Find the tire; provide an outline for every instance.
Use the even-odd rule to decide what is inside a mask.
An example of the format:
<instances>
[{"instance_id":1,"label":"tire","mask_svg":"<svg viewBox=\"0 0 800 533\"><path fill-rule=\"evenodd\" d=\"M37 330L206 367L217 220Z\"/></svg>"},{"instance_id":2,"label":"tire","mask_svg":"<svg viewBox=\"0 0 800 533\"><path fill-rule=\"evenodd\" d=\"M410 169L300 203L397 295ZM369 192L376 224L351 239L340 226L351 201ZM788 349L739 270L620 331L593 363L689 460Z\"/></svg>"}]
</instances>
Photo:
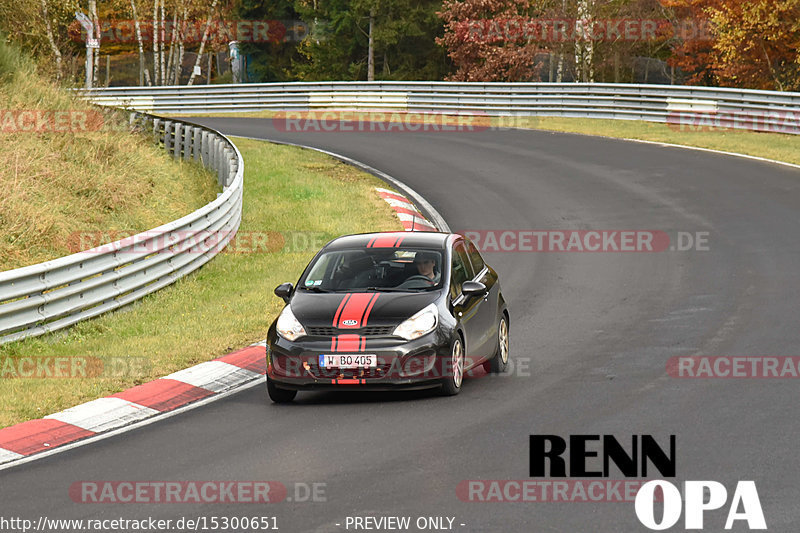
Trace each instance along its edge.
<instances>
[{"instance_id":1,"label":"tire","mask_svg":"<svg viewBox=\"0 0 800 533\"><path fill-rule=\"evenodd\" d=\"M451 354L446 373L450 374L443 377L442 381L441 394L445 396L452 396L459 393L463 382L465 358L464 355L464 346L461 337L457 336L451 348Z\"/></svg>"},{"instance_id":2,"label":"tire","mask_svg":"<svg viewBox=\"0 0 800 533\"><path fill-rule=\"evenodd\" d=\"M506 371L510 354L509 345L509 330L507 317L503 314L498 325L498 345L494 357L484 363L484 367L487 373L502 373Z\"/></svg>"},{"instance_id":3,"label":"tire","mask_svg":"<svg viewBox=\"0 0 800 533\"><path fill-rule=\"evenodd\" d=\"M267 380L267 389L270 399L275 403L289 403L293 401L297 394L297 390L291 390L278 388L268 377Z\"/></svg>"}]
</instances>

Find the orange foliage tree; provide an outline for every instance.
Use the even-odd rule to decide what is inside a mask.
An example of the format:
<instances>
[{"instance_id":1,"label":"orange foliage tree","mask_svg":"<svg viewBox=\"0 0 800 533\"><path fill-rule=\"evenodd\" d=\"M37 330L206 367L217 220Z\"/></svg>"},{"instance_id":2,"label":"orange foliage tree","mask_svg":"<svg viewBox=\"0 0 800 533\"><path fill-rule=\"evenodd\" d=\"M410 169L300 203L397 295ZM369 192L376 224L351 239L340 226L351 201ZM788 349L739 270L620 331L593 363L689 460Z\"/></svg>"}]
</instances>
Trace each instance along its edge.
<instances>
[{"instance_id":1,"label":"orange foliage tree","mask_svg":"<svg viewBox=\"0 0 800 533\"><path fill-rule=\"evenodd\" d=\"M687 84L714 85L771 90L800 90L800 0L661 0L663 5L670 8L680 27L680 21L689 21L687 35L677 35L670 63L681 69L687 75Z\"/></svg>"},{"instance_id":2,"label":"orange foliage tree","mask_svg":"<svg viewBox=\"0 0 800 533\"><path fill-rule=\"evenodd\" d=\"M457 70L446 79L454 81L529 81L537 71L535 56L540 47L534 42L505 39L503 33L504 28L490 25L470 26L470 21L502 21L519 19L533 14L532 4L531 0L444 0L442 10L438 15L443 19L445 26L444 36L437 39L437 43L445 47Z\"/></svg>"},{"instance_id":3,"label":"orange foliage tree","mask_svg":"<svg viewBox=\"0 0 800 533\"><path fill-rule=\"evenodd\" d=\"M715 69L720 85L775 90L800 90L800 0L726 0L708 9L717 39L714 44L716 64Z\"/></svg>"}]
</instances>

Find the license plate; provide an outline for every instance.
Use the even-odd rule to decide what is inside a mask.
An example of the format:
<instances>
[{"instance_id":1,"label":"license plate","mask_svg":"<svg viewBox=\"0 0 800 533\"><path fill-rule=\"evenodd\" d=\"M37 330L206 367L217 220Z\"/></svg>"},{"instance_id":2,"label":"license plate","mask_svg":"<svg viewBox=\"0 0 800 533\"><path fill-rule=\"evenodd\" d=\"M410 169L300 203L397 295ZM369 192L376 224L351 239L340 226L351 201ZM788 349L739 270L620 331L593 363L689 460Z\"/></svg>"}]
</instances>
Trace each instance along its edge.
<instances>
[{"instance_id":1,"label":"license plate","mask_svg":"<svg viewBox=\"0 0 800 533\"><path fill-rule=\"evenodd\" d=\"M350 369L369 368L377 366L377 356L373 354L323 354L319 356L319 366L323 368L335 368Z\"/></svg>"}]
</instances>

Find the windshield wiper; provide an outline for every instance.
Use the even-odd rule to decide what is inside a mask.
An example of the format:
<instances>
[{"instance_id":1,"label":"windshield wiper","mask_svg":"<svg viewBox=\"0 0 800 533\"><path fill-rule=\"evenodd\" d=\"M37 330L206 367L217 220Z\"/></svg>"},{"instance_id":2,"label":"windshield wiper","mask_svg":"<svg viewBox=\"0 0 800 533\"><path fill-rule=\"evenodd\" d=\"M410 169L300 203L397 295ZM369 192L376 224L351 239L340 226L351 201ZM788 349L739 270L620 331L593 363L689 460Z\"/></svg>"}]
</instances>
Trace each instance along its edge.
<instances>
[{"instance_id":1,"label":"windshield wiper","mask_svg":"<svg viewBox=\"0 0 800 533\"><path fill-rule=\"evenodd\" d=\"M330 290L329 290L318 287L310 286L312 287L301 287L301 289L306 291L320 293L326 293L335 292Z\"/></svg>"},{"instance_id":2,"label":"windshield wiper","mask_svg":"<svg viewBox=\"0 0 800 533\"><path fill-rule=\"evenodd\" d=\"M369 287L364 289L364 291L392 292L411 292L414 290L407 288L385 287Z\"/></svg>"}]
</instances>

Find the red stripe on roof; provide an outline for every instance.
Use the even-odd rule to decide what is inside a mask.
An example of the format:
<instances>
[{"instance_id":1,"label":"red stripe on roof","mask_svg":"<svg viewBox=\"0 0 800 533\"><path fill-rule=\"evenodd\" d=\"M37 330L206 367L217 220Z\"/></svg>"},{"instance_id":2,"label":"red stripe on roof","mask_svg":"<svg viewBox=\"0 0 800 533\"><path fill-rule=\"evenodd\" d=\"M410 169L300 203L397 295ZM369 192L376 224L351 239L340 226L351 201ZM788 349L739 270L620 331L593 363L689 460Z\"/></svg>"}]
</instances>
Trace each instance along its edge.
<instances>
[{"instance_id":1,"label":"red stripe on roof","mask_svg":"<svg viewBox=\"0 0 800 533\"><path fill-rule=\"evenodd\" d=\"M373 242L367 247L382 248L392 248L397 246L398 239L393 235L388 235L375 238Z\"/></svg>"}]
</instances>

